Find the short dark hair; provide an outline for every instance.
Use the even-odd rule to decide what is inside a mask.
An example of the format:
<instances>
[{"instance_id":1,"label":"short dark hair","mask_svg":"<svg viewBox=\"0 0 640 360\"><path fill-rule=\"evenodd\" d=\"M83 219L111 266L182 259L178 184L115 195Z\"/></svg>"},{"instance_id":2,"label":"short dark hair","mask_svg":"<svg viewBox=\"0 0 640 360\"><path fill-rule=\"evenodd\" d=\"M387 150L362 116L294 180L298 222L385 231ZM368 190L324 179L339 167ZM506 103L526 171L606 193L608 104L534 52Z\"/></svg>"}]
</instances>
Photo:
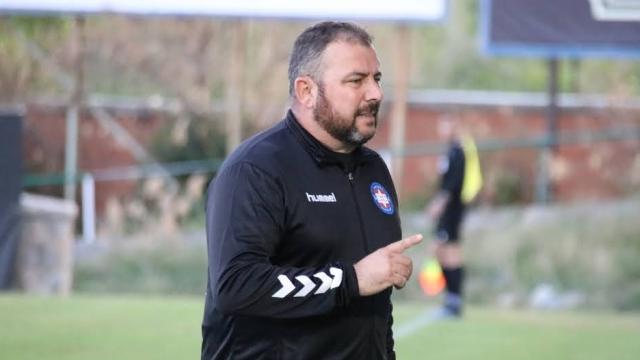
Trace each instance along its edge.
<instances>
[{"instance_id":1,"label":"short dark hair","mask_svg":"<svg viewBox=\"0 0 640 360\"><path fill-rule=\"evenodd\" d=\"M319 75L320 66L323 52L330 43L340 40L341 41L357 43L367 47L372 47L372 37L362 28L352 23L327 21L316 24L308 28L299 35L295 42L290 59L288 71L289 85L289 94L293 96L294 90L294 83L296 78L302 75L309 75L316 80Z\"/></svg>"}]
</instances>

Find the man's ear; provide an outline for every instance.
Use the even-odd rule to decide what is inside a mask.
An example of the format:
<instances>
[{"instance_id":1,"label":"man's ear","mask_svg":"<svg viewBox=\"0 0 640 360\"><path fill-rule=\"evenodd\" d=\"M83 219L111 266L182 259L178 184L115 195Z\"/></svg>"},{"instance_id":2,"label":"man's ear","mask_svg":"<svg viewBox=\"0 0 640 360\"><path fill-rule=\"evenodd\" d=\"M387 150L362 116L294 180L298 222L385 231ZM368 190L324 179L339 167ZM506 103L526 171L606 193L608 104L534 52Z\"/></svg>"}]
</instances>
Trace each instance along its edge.
<instances>
[{"instance_id":1,"label":"man's ear","mask_svg":"<svg viewBox=\"0 0 640 360\"><path fill-rule=\"evenodd\" d=\"M294 86L294 93L296 98L299 103L308 108L313 108L315 104L317 92L317 86L311 77L307 76L301 76L295 79Z\"/></svg>"}]
</instances>

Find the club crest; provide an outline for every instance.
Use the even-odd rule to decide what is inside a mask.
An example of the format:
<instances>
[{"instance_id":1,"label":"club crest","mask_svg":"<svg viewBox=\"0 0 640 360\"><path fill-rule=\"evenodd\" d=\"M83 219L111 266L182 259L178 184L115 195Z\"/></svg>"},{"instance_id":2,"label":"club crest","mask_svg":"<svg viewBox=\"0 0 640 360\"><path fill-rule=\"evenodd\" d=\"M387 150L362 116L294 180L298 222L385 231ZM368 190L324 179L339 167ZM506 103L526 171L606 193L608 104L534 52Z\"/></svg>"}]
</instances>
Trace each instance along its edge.
<instances>
[{"instance_id":1,"label":"club crest","mask_svg":"<svg viewBox=\"0 0 640 360\"><path fill-rule=\"evenodd\" d=\"M385 188L380 184L376 182L373 182L370 187L370 189L374 204L384 213L391 216L394 212L394 207L393 202L391 197Z\"/></svg>"}]
</instances>

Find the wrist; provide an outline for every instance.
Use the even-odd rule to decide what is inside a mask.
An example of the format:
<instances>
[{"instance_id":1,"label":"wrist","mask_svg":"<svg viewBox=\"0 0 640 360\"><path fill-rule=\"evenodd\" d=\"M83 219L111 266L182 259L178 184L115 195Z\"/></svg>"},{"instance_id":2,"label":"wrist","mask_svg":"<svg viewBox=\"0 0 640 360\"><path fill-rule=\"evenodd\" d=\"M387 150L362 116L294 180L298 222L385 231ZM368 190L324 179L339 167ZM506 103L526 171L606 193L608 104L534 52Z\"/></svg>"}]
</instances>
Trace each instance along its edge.
<instances>
[{"instance_id":1,"label":"wrist","mask_svg":"<svg viewBox=\"0 0 640 360\"><path fill-rule=\"evenodd\" d=\"M353 298L361 296L360 287L360 282L358 276L358 262L350 266L345 266L345 273L344 280L346 280L345 287L346 285L346 293L349 298Z\"/></svg>"}]
</instances>

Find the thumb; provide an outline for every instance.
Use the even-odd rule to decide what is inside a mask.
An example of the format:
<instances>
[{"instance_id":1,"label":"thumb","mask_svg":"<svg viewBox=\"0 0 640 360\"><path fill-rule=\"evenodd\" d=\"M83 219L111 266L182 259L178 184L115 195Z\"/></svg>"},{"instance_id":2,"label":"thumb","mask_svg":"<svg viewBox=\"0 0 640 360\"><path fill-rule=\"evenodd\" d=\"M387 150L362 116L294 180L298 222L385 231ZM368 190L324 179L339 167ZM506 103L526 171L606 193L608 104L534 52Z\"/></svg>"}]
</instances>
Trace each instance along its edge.
<instances>
[{"instance_id":1,"label":"thumb","mask_svg":"<svg viewBox=\"0 0 640 360\"><path fill-rule=\"evenodd\" d=\"M388 245L387 248L394 252L403 252L409 248L416 245L421 242L423 238L422 234L415 234L395 242Z\"/></svg>"}]
</instances>

